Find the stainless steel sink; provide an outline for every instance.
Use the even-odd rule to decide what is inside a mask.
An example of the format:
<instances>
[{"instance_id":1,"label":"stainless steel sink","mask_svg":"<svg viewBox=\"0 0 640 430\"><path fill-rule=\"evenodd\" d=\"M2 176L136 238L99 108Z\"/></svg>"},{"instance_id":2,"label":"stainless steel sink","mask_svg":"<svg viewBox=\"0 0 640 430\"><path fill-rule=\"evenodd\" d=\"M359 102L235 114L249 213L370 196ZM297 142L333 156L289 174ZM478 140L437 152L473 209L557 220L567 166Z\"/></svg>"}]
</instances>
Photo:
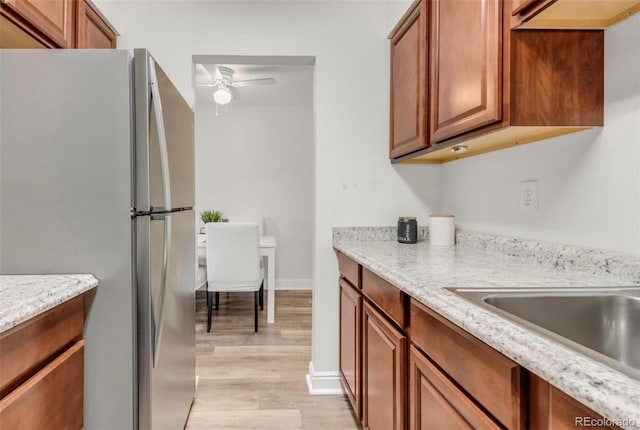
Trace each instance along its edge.
<instances>
[{"instance_id":1,"label":"stainless steel sink","mask_svg":"<svg viewBox=\"0 0 640 430\"><path fill-rule=\"evenodd\" d=\"M624 373L640 380L640 288L574 289L448 289L455 293L479 305L575 349Z\"/></svg>"}]
</instances>

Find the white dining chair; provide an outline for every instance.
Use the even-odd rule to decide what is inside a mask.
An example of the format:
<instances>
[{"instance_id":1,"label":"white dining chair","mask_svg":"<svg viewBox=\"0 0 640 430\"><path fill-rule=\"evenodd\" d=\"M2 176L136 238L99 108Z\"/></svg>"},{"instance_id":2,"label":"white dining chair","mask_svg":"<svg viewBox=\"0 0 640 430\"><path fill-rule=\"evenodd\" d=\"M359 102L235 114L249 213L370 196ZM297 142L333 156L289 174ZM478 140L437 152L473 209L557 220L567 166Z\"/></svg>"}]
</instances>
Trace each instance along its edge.
<instances>
[{"instance_id":1,"label":"white dining chair","mask_svg":"<svg viewBox=\"0 0 640 430\"><path fill-rule=\"evenodd\" d=\"M205 225L206 245L206 260L207 282L206 286L208 315L207 326L207 332L211 331L213 293L216 293L216 309L219 304L219 292L254 292L254 331L258 332L258 306L263 310L263 289L264 271L260 263L259 238L259 226L255 223L209 223Z\"/></svg>"},{"instance_id":2,"label":"white dining chair","mask_svg":"<svg viewBox=\"0 0 640 430\"><path fill-rule=\"evenodd\" d=\"M241 215L236 217L232 213L229 217L229 221L237 223L256 223L259 228L259 235L264 237L264 220L262 216L247 216Z\"/></svg>"}]
</instances>

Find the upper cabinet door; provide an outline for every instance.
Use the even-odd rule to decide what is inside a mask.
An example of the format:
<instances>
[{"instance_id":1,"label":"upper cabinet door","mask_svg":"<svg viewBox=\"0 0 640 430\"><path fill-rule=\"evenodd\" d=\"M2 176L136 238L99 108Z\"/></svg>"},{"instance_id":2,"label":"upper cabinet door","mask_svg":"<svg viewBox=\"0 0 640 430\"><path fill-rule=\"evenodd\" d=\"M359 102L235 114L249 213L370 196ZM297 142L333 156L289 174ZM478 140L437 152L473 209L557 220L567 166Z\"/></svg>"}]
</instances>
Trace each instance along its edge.
<instances>
[{"instance_id":1,"label":"upper cabinet door","mask_svg":"<svg viewBox=\"0 0 640 430\"><path fill-rule=\"evenodd\" d=\"M501 69L502 33L501 0L480 0L464 2L464 8L458 1L442 0L432 0L430 35L430 83L431 99L430 116L431 142L439 142L500 120L502 116L502 74Z\"/></svg>"},{"instance_id":2,"label":"upper cabinet door","mask_svg":"<svg viewBox=\"0 0 640 430\"><path fill-rule=\"evenodd\" d=\"M74 40L73 29L73 0L1 0L24 19L34 26L61 48L72 48Z\"/></svg>"},{"instance_id":3,"label":"upper cabinet door","mask_svg":"<svg viewBox=\"0 0 640 430\"><path fill-rule=\"evenodd\" d=\"M426 109L427 101L427 46L426 39L427 9L426 4L428 0L422 0L405 18L391 37L391 95L390 130L390 158L395 158L429 146L426 129L427 125Z\"/></svg>"},{"instance_id":4,"label":"upper cabinet door","mask_svg":"<svg viewBox=\"0 0 640 430\"><path fill-rule=\"evenodd\" d=\"M78 0L77 25L77 48L98 49L111 49L116 47L116 35L113 31L99 16L86 1Z\"/></svg>"}]
</instances>

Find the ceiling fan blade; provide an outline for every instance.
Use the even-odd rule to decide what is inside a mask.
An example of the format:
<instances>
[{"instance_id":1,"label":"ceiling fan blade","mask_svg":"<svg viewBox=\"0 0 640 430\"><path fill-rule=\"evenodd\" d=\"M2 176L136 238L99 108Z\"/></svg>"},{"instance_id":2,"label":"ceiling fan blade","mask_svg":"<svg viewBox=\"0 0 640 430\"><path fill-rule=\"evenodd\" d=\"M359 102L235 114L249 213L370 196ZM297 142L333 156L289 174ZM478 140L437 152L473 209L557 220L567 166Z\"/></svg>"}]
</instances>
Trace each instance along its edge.
<instances>
[{"instance_id":1,"label":"ceiling fan blade","mask_svg":"<svg viewBox=\"0 0 640 430\"><path fill-rule=\"evenodd\" d=\"M219 65L215 65L215 79L218 80L223 80L223 76L218 66Z\"/></svg>"},{"instance_id":2,"label":"ceiling fan blade","mask_svg":"<svg viewBox=\"0 0 640 430\"><path fill-rule=\"evenodd\" d=\"M232 86L236 87L240 87L256 85L272 85L276 83L276 80L272 78L264 78L262 79L255 79L238 81L234 81L232 85Z\"/></svg>"},{"instance_id":3,"label":"ceiling fan blade","mask_svg":"<svg viewBox=\"0 0 640 430\"><path fill-rule=\"evenodd\" d=\"M204 65L197 63L196 66L196 76L208 81L213 81L213 78L209 72Z\"/></svg>"},{"instance_id":4,"label":"ceiling fan blade","mask_svg":"<svg viewBox=\"0 0 640 430\"><path fill-rule=\"evenodd\" d=\"M201 87L215 87L219 85L216 83L196 83L196 86Z\"/></svg>"}]
</instances>

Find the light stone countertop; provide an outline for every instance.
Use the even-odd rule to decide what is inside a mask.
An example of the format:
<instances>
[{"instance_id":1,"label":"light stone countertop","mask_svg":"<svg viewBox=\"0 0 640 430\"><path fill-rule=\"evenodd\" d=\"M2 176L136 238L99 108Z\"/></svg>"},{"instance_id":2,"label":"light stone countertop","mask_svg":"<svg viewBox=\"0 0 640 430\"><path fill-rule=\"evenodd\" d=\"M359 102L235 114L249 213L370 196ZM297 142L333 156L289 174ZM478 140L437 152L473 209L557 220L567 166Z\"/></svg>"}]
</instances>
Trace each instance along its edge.
<instances>
[{"instance_id":1,"label":"light stone countertop","mask_svg":"<svg viewBox=\"0 0 640 430\"><path fill-rule=\"evenodd\" d=\"M98 281L93 275L83 274L71 274L67 275L0 275L0 334L27 320L37 316L58 305L98 286Z\"/></svg>"},{"instance_id":2,"label":"light stone countertop","mask_svg":"<svg viewBox=\"0 0 640 430\"><path fill-rule=\"evenodd\" d=\"M370 231L361 237L346 228L334 229L334 247L357 262L537 375L609 419L628 420L620 427L630 429L640 429L640 380L632 378L556 342L484 309L442 288L610 287L639 285L636 259L614 254L602 259L602 264L591 263L582 270L557 263L570 252L572 262L580 260L583 251L578 248L564 249L549 261L553 247L558 245L539 242L508 240L496 236L486 237L467 232L458 232L456 236L457 243L465 243L454 247L431 247L427 241L412 245L401 244L378 231L374 235ZM517 254L524 248L535 248L539 256L514 257L513 248L504 253L504 246L496 243L507 243L509 248L518 247ZM614 276L609 269L613 258L620 260L621 276Z\"/></svg>"}]
</instances>

